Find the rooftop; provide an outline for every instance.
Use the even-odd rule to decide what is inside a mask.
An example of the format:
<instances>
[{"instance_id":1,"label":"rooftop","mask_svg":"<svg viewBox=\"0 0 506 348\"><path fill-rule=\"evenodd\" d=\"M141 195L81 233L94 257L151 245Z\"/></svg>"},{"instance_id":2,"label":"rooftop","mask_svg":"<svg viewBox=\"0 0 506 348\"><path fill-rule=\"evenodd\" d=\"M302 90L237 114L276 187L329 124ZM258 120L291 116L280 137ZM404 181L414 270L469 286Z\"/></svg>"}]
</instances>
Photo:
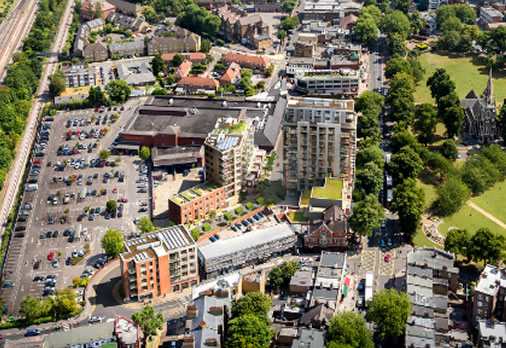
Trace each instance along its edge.
<instances>
[{"instance_id":1,"label":"rooftop","mask_svg":"<svg viewBox=\"0 0 506 348\"><path fill-rule=\"evenodd\" d=\"M178 80L177 85L188 85L200 87L210 87L217 88L219 84L218 81L212 78L202 77L195 77L191 76L193 77L183 77L179 82Z\"/></svg>"},{"instance_id":2,"label":"rooftop","mask_svg":"<svg viewBox=\"0 0 506 348\"><path fill-rule=\"evenodd\" d=\"M127 345L131 344L135 344L140 341L140 329L138 325L130 319L121 316L116 318L115 325L115 332L118 338L123 344Z\"/></svg>"},{"instance_id":3,"label":"rooftop","mask_svg":"<svg viewBox=\"0 0 506 348\"><path fill-rule=\"evenodd\" d=\"M264 57L241 54L240 54L229 52L223 58L223 60L233 61L238 63L239 64L244 63L258 65L266 65L268 64L268 60Z\"/></svg>"},{"instance_id":4,"label":"rooftop","mask_svg":"<svg viewBox=\"0 0 506 348\"><path fill-rule=\"evenodd\" d=\"M124 260L133 258L136 262L142 262L149 259L166 255L169 251L190 246L196 243L183 225L178 225L153 232L144 234L139 238L133 239L125 242L125 252L121 254L121 258Z\"/></svg>"},{"instance_id":5,"label":"rooftop","mask_svg":"<svg viewBox=\"0 0 506 348\"><path fill-rule=\"evenodd\" d=\"M185 204L195 199L211 193L219 187L221 187L213 183L209 182L204 184L196 186L180 193L170 199L173 202L179 205Z\"/></svg>"},{"instance_id":6,"label":"rooftop","mask_svg":"<svg viewBox=\"0 0 506 348\"><path fill-rule=\"evenodd\" d=\"M321 330L313 329L302 328L300 332L300 336L292 342L291 348L321 348L325 346L324 339L324 334Z\"/></svg>"},{"instance_id":7,"label":"rooftop","mask_svg":"<svg viewBox=\"0 0 506 348\"><path fill-rule=\"evenodd\" d=\"M336 99L332 99L313 97L290 97L287 103L287 108L306 108L329 109L334 109L343 110L354 111L354 100Z\"/></svg>"},{"instance_id":8,"label":"rooftop","mask_svg":"<svg viewBox=\"0 0 506 348\"><path fill-rule=\"evenodd\" d=\"M218 120L214 128L207 138L205 143L210 146L214 147L220 151L226 151L231 149L241 144L242 138L245 134L245 129L246 131L248 125L251 125L252 121L251 119L243 120L238 120L233 118L229 118L223 119L224 118Z\"/></svg>"},{"instance_id":9,"label":"rooftop","mask_svg":"<svg viewBox=\"0 0 506 348\"><path fill-rule=\"evenodd\" d=\"M331 178L327 178L323 187L313 187L312 191L311 198L328 199L337 200L342 198L343 180L339 179Z\"/></svg>"},{"instance_id":10,"label":"rooftop","mask_svg":"<svg viewBox=\"0 0 506 348\"><path fill-rule=\"evenodd\" d=\"M407 260L407 265L413 265L417 266L424 267L436 270L441 270L445 269L451 273L458 273L458 268L454 266L454 262L455 258L454 254L435 248L418 248L413 252L408 253Z\"/></svg>"},{"instance_id":11,"label":"rooftop","mask_svg":"<svg viewBox=\"0 0 506 348\"><path fill-rule=\"evenodd\" d=\"M490 265L486 265L480 276L478 283L476 286L475 291L480 292L486 294L490 296L496 296L500 288L506 288L506 268L501 269L497 267Z\"/></svg>"},{"instance_id":12,"label":"rooftop","mask_svg":"<svg viewBox=\"0 0 506 348\"><path fill-rule=\"evenodd\" d=\"M498 347L502 346L499 342L503 342L506 341L506 323L502 322L497 322L493 323L483 320L479 320L479 332L481 337L486 340L499 343L497 346Z\"/></svg>"},{"instance_id":13,"label":"rooftop","mask_svg":"<svg viewBox=\"0 0 506 348\"><path fill-rule=\"evenodd\" d=\"M115 322L106 322L104 323L100 323L89 326L80 327L67 331L52 333L46 337L46 341L45 348L57 348L84 345L96 341L114 339L114 332Z\"/></svg>"}]
</instances>

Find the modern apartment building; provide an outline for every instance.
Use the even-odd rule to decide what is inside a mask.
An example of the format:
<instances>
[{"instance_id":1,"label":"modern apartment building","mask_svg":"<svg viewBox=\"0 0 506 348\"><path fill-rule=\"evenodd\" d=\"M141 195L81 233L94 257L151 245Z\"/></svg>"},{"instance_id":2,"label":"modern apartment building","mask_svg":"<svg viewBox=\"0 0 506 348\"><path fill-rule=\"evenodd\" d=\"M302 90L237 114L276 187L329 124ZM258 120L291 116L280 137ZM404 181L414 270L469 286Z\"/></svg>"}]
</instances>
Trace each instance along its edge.
<instances>
[{"instance_id":1,"label":"modern apartment building","mask_svg":"<svg viewBox=\"0 0 506 348\"><path fill-rule=\"evenodd\" d=\"M488 320L494 317L497 321L506 322L506 267L502 268L490 265L486 265L480 276L480 277L474 291L473 312L473 326L478 327L479 320Z\"/></svg>"},{"instance_id":2,"label":"modern apartment building","mask_svg":"<svg viewBox=\"0 0 506 348\"><path fill-rule=\"evenodd\" d=\"M225 188L225 197L229 205L235 204L239 199L240 192L246 188L249 166L254 150L254 132L253 119L239 117L238 119L230 118L221 118L217 120L215 127L204 142L205 149L206 175L207 180L214 182Z\"/></svg>"},{"instance_id":3,"label":"modern apartment building","mask_svg":"<svg viewBox=\"0 0 506 348\"><path fill-rule=\"evenodd\" d=\"M225 194L225 188L209 182L186 190L169 199L169 216L171 221L177 224L187 224L203 218L208 215L211 211L215 211L226 207Z\"/></svg>"},{"instance_id":4,"label":"modern apartment building","mask_svg":"<svg viewBox=\"0 0 506 348\"><path fill-rule=\"evenodd\" d=\"M95 85L95 73L89 69L84 66L84 64L78 64L76 65L64 65L61 70L65 74L66 86L67 88L78 87L91 86Z\"/></svg>"},{"instance_id":5,"label":"modern apartment building","mask_svg":"<svg viewBox=\"0 0 506 348\"><path fill-rule=\"evenodd\" d=\"M195 242L182 224L172 227L145 234L138 238L125 241L125 251L120 256L120 262L125 300L129 301L136 300L140 301L144 299L156 297L183 290L199 283L199 274L198 274Z\"/></svg>"},{"instance_id":6,"label":"modern apartment building","mask_svg":"<svg viewBox=\"0 0 506 348\"><path fill-rule=\"evenodd\" d=\"M256 230L234 237L226 239L221 239L214 243L207 244L199 248L198 252L199 262L203 275L207 278L213 278L221 274L241 268L269 258L274 255L280 255L285 252L294 247L297 239L295 234L287 223L281 223L262 229Z\"/></svg>"},{"instance_id":7,"label":"modern apartment building","mask_svg":"<svg viewBox=\"0 0 506 348\"><path fill-rule=\"evenodd\" d=\"M314 186L324 186L326 177L345 179L349 184L353 182L355 167L356 137L357 118L354 109L354 100L346 100L300 97L289 97L285 113L283 134L284 138L284 164L285 183L287 191L294 193L309 189Z\"/></svg>"},{"instance_id":8,"label":"modern apartment building","mask_svg":"<svg viewBox=\"0 0 506 348\"><path fill-rule=\"evenodd\" d=\"M352 97L358 95L359 83L359 75L356 70L342 69L340 70L318 70L300 75L296 76L296 89L303 94L308 94L331 95Z\"/></svg>"}]
</instances>

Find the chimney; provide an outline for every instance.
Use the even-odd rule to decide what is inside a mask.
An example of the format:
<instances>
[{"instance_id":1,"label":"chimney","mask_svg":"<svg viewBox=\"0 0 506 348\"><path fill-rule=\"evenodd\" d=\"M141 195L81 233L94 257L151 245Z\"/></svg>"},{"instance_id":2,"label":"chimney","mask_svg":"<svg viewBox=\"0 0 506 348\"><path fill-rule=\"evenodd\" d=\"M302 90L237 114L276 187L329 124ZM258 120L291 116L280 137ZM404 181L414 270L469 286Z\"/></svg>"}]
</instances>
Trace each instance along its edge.
<instances>
[{"instance_id":1,"label":"chimney","mask_svg":"<svg viewBox=\"0 0 506 348\"><path fill-rule=\"evenodd\" d=\"M214 314L212 315L218 316L223 314L223 307L217 306L213 306L209 308L209 313Z\"/></svg>"},{"instance_id":2,"label":"chimney","mask_svg":"<svg viewBox=\"0 0 506 348\"><path fill-rule=\"evenodd\" d=\"M194 348L194 337L192 336L185 336L183 339L183 343L181 347L182 348Z\"/></svg>"},{"instance_id":3,"label":"chimney","mask_svg":"<svg viewBox=\"0 0 506 348\"><path fill-rule=\"evenodd\" d=\"M216 338L207 338L205 341L205 345L208 346L217 347L217 342Z\"/></svg>"},{"instance_id":4,"label":"chimney","mask_svg":"<svg viewBox=\"0 0 506 348\"><path fill-rule=\"evenodd\" d=\"M207 327L207 325L205 321L201 321L199 324L199 327L202 329Z\"/></svg>"},{"instance_id":5,"label":"chimney","mask_svg":"<svg viewBox=\"0 0 506 348\"><path fill-rule=\"evenodd\" d=\"M198 312L198 309L196 305L192 304L187 306L187 311L186 315L188 319L192 319L196 317Z\"/></svg>"},{"instance_id":6,"label":"chimney","mask_svg":"<svg viewBox=\"0 0 506 348\"><path fill-rule=\"evenodd\" d=\"M437 252L435 249L433 253L433 258L436 258L437 256Z\"/></svg>"}]
</instances>

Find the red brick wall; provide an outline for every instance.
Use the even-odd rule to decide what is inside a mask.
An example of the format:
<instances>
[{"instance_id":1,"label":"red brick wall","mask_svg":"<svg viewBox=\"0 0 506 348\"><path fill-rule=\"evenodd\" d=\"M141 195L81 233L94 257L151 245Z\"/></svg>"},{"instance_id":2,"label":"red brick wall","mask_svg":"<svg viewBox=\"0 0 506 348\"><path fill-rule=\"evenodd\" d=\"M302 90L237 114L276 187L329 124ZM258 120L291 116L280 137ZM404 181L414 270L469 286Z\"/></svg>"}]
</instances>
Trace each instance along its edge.
<instances>
[{"instance_id":1,"label":"red brick wall","mask_svg":"<svg viewBox=\"0 0 506 348\"><path fill-rule=\"evenodd\" d=\"M178 139L177 135L162 134L158 134L154 136L153 143L156 146L176 146L178 143Z\"/></svg>"},{"instance_id":2,"label":"red brick wall","mask_svg":"<svg viewBox=\"0 0 506 348\"><path fill-rule=\"evenodd\" d=\"M168 255L161 256L163 257L158 258L158 268L160 283L160 292L159 296L164 295L171 292L170 275ZM155 278L156 280L156 275Z\"/></svg>"},{"instance_id":3,"label":"red brick wall","mask_svg":"<svg viewBox=\"0 0 506 348\"><path fill-rule=\"evenodd\" d=\"M209 211L221 209L226 207L225 191L225 187L219 187L211 192L180 206L169 200L169 214L170 220L177 224L190 223L206 216L206 202L209 205ZM196 208L198 211L198 216L194 215ZM216 201L219 197L219 206L216 205ZM187 220L185 223L184 218L185 213L187 216ZM207 202L206 197L208 198ZM202 207L202 210L199 208Z\"/></svg>"}]
</instances>

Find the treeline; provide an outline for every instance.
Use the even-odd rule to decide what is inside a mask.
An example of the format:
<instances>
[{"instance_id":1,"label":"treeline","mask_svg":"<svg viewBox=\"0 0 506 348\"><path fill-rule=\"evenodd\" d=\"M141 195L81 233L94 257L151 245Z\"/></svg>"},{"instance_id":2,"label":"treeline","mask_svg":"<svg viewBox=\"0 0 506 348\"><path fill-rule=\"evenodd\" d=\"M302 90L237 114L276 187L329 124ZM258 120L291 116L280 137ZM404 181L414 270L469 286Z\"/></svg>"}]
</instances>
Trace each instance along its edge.
<instances>
[{"instance_id":1,"label":"treeline","mask_svg":"<svg viewBox=\"0 0 506 348\"><path fill-rule=\"evenodd\" d=\"M184 10L177 15L177 19L175 24L203 36L214 40L221 24L221 19L217 16L212 14L202 7L200 7L191 0L186 0Z\"/></svg>"},{"instance_id":2,"label":"treeline","mask_svg":"<svg viewBox=\"0 0 506 348\"><path fill-rule=\"evenodd\" d=\"M66 0L41 0L39 10L31 30L23 45L23 52L15 54L13 58L14 63L8 69L5 80L5 85L0 88L0 190L3 186L6 174L15 155L16 145L24 129L31 107L31 101L38 87L42 71L42 59L39 55L48 51L50 47L58 28L60 19L66 4Z\"/></svg>"}]
</instances>

